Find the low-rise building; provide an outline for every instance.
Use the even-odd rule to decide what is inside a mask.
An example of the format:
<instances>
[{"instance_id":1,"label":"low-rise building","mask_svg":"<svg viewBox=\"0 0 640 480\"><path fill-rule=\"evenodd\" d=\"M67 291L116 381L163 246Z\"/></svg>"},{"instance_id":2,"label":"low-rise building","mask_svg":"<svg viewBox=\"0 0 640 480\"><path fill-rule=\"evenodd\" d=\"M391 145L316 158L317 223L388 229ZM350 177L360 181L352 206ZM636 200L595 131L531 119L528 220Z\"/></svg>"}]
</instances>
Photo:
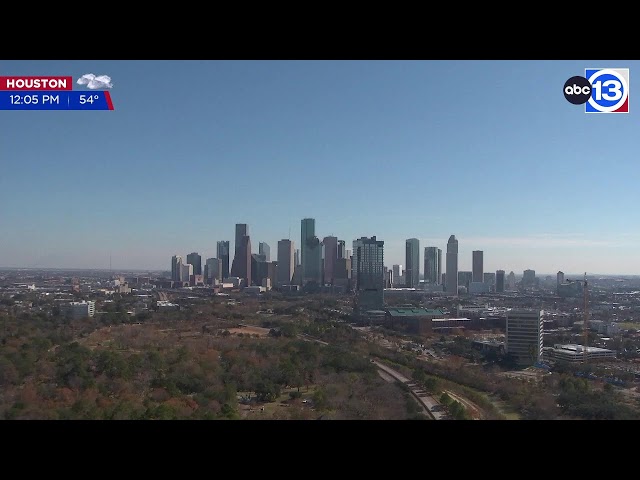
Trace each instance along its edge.
<instances>
[{"instance_id":1,"label":"low-rise building","mask_svg":"<svg viewBox=\"0 0 640 480\"><path fill-rule=\"evenodd\" d=\"M586 356L585 353L585 347L577 344L556 344L552 347L545 347L543 350L543 356L548 359L560 360L570 362L576 363L585 361L585 356L587 361L598 361L614 359L616 358L616 352L613 350L595 347L586 347Z\"/></svg>"},{"instance_id":2,"label":"low-rise building","mask_svg":"<svg viewBox=\"0 0 640 480\"><path fill-rule=\"evenodd\" d=\"M422 308L413 308L390 308L386 309L386 323L390 328L404 330L411 333L424 334L432 331L432 319L444 316L444 311L437 309L433 310Z\"/></svg>"},{"instance_id":3,"label":"low-rise building","mask_svg":"<svg viewBox=\"0 0 640 480\"><path fill-rule=\"evenodd\" d=\"M64 316L67 316L73 319L78 319L92 317L95 315L95 301L83 301L81 302L76 302L64 303L60 305L61 314Z\"/></svg>"}]
</instances>

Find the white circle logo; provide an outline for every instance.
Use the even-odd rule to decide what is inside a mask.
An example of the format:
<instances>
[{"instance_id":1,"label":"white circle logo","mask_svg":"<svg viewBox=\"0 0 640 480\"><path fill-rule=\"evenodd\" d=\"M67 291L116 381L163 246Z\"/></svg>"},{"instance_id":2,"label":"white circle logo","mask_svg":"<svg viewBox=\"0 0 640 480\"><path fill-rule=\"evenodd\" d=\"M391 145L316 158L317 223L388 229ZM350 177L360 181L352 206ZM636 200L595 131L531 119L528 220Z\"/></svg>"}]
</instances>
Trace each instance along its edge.
<instances>
[{"instance_id":1,"label":"white circle logo","mask_svg":"<svg viewBox=\"0 0 640 480\"><path fill-rule=\"evenodd\" d=\"M612 69L603 69L595 72L587 79L592 86L592 90L591 95L588 100L589 105L598 112L609 113L617 110L628 100L629 89L627 81L620 73Z\"/></svg>"}]
</instances>

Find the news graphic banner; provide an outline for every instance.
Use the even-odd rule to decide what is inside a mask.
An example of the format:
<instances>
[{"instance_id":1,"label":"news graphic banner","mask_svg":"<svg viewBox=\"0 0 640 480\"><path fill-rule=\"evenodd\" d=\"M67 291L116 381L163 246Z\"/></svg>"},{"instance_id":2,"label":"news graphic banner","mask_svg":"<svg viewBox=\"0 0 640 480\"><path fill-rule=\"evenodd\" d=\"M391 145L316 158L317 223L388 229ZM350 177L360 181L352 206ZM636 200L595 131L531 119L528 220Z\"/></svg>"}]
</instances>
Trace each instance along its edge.
<instances>
[{"instance_id":1,"label":"news graphic banner","mask_svg":"<svg viewBox=\"0 0 640 480\"><path fill-rule=\"evenodd\" d=\"M109 89L113 87L110 76L86 74L74 81L72 76L0 76L0 110L115 110ZM80 86L75 91L74 85Z\"/></svg>"},{"instance_id":2,"label":"news graphic banner","mask_svg":"<svg viewBox=\"0 0 640 480\"><path fill-rule=\"evenodd\" d=\"M567 101L575 105L585 105L585 113L629 113L629 100L630 78L628 68L585 68L585 76L573 76L566 81L563 88L563 92Z\"/></svg>"}]
</instances>

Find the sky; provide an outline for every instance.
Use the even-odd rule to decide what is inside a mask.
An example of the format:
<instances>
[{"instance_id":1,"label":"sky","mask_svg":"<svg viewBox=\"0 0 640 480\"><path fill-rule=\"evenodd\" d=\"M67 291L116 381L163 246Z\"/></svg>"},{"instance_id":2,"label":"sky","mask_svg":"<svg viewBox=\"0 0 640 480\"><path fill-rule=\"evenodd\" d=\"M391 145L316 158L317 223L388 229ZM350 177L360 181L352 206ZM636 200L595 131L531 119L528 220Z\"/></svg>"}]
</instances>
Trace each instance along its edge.
<instances>
[{"instance_id":1,"label":"sky","mask_svg":"<svg viewBox=\"0 0 640 480\"><path fill-rule=\"evenodd\" d=\"M454 60L162 61L0 61L0 75L68 75L76 79L87 73L111 76L114 111L0 111L0 267L49 268L107 268L169 270L171 256L199 252L204 258L215 257L217 240L230 240L233 252L235 223L248 223L254 254L260 241L268 243L275 258L278 239L291 238L299 248L301 218L316 218L316 236L337 236L351 246L354 239L366 236L384 240L385 265L405 264L405 239L419 238L421 263L426 245L445 249L451 234L459 240L459 270L471 270L472 250L484 250L484 271L521 271L640 275L638 204L640 197L640 127L632 94L629 114L585 114L583 105L571 105L563 96L564 82L591 67L629 68L631 86L640 61L579 60Z\"/></svg>"}]
</instances>

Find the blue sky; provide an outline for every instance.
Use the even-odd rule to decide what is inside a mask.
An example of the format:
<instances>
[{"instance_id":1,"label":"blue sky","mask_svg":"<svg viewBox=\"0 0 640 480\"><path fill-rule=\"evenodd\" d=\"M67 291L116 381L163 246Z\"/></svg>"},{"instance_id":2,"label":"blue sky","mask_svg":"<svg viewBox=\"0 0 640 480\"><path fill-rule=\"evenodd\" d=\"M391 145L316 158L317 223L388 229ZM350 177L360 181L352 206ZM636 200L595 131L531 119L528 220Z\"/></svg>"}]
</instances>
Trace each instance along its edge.
<instances>
[{"instance_id":1,"label":"blue sky","mask_svg":"<svg viewBox=\"0 0 640 480\"><path fill-rule=\"evenodd\" d=\"M421 260L425 245L444 249L451 233L459 239L460 269L471 270L471 250L484 250L485 271L583 272L609 274L640 274L638 213L640 132L633 93L628 114L584 114L584 107L568 103L561 92L565 81L591 67L630 68L631 85L640 62L591 60L515 61L342 61L0 61L0 75L61 75L106 74L112 77L114 111L0 111L0 267L109 268L109 255L116 269L169 269L171 255L197 251L205 257L215 256L216 240L233 240L235 223L248 223L254 249L263 240L275 251L278 240L290 236L299 245L301 218L315 217L317 236L335 235L351 244L354 238L374 235L385 241L385 265L404 264L404 240L420 238Z\"/></svg>"}]
</instances>

